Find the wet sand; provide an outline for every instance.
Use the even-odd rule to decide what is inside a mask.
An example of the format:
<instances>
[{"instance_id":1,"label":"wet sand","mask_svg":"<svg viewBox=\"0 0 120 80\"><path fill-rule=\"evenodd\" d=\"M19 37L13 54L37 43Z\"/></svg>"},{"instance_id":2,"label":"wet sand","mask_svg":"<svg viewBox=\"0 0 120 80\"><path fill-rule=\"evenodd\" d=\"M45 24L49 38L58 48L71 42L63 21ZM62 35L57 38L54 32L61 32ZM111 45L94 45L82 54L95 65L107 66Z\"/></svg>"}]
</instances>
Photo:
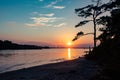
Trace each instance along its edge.
<instances>
[{"instance_id":1,"label":"wet sand","mask_svg":"<svg viewBox=\"0 0 120 80\"><path fill-rule=\"evenodd\" d=\"M99 74L99 70L100 70L99 66L94 62L87 60L84 58L77 58L79 59L65 61L63 62L49 64L38 66L33 67L29 68L26 68L19 70L3 73L0 74L0 80L89 80L89 79L97 74Z\"/></svg>"}]
</instances>

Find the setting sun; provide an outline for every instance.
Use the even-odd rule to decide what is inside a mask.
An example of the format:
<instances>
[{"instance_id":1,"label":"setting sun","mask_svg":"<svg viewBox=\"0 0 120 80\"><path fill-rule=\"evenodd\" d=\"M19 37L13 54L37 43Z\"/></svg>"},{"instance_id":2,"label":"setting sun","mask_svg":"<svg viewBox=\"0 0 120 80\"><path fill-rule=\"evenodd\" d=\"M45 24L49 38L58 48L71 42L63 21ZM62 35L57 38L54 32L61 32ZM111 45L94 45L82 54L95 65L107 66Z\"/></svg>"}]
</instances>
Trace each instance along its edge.
<instances>
[{"instance_id":1,"label":"setting sun","mask_svg":"<svg viewBox=\"0 0 120 80\"><path fill-rule=\"evenodd\" d=\"M69 46L73 44L70 42L67 43L68 47Z\"/></svg>"}]
</instances>

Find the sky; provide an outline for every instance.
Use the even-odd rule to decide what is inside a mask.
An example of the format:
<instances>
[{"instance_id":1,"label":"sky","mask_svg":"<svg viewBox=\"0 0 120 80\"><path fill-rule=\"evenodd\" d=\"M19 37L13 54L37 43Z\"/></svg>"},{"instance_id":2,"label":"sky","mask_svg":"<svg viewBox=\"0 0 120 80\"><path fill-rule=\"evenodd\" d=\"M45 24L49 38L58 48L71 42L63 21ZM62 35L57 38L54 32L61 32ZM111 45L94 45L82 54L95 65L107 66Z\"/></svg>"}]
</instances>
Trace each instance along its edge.
<instances>
[{"instance_id":1,"label":"sky","mask_svg":"<svg viewBox=\"0 0 120 80\"><path fill-rule=\"evenodd\" d=\"M72 41L72 40L75 36L77 32L82 31L89 32L93 32L92 24L90 23L86 25L79 28L75 28L74 26L79 23L82 18L78 17L74 10L77 8L83 7L91 3L91 0L0 0L0 40L10 40L16 42L33 44L50 45L60 46L67 45L65 44ZM74 42L72 43L75 45L93 44L93 36L89 35L91 36L85 36Z\"/></svg>"}]
</instances>

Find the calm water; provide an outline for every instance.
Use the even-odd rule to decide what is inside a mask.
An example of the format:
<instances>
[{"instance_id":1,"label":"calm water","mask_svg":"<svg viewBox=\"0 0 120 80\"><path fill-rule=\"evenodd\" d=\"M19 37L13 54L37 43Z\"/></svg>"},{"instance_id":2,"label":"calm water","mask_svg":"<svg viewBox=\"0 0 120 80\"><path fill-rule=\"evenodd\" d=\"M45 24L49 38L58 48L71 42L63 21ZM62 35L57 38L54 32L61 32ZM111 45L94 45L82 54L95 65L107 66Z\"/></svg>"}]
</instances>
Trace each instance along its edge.
<instances>
[{"instance_id":1,"label":"calm water","mask_svg":"<svg viewBox=\"0 0 120 80\"><path fill-rule=\"evenodd\" d=\"M1 73L14 70L25 68L34 66L46 64L50 63L54 63L66 60L70 60L76 58L80 57L78 56L82 57L85 53L83 52L87 50L85 49L73 49L67 48L69 49L51 49L35 50L4 50L0 51L0 73Z\"/></svg>"}]
</instances>

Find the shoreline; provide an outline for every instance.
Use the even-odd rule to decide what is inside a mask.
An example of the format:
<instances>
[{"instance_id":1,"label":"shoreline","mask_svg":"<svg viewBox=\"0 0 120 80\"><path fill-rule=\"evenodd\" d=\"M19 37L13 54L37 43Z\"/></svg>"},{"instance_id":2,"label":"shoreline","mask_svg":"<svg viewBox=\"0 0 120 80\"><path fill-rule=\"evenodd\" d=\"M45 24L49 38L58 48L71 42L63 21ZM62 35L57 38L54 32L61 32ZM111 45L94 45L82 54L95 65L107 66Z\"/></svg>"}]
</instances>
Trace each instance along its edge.
<instances>
[{"instance_id":1,"label":"shoreline","mask_svg":"<svg viewBox=\"0 0 120 80\"><path fill-rule=\"evenodd\" d=\"M83 57L80 58L72 60L62 61L64 62L52 63L43 65L27 68L22 69L8 72L2 73L0 73L0 79L3 80L67 80L65 79L70 80L87 80L91 78L97 74L99 74L99 69L100 69L98 65L95 62L87 60Z\"/></svg>"}]
</instances>

